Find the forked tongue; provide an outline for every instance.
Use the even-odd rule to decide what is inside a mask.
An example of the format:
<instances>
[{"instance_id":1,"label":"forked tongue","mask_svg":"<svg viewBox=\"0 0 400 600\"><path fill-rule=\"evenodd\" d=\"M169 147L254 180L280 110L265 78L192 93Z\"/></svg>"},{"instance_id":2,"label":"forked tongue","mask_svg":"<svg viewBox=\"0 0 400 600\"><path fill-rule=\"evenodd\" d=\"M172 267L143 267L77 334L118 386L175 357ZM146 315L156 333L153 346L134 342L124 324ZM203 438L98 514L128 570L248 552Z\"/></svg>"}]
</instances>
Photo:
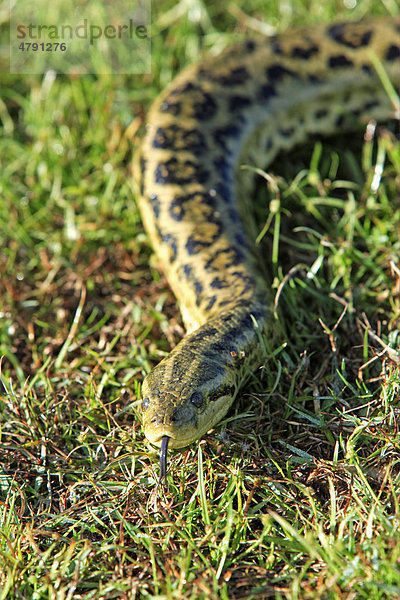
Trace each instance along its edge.
<instances>
[{"instance_id":1,"label":"forked tongue","mask_svg":"<svg viewBox=\"0 0 400 600\"><path fill-rule=\"evenodd\" d=\"M168 445L170 437L168 436L163 436L161 441L160 462L160 473L159 482L163 481L167 482L167 457Z\"/></svg>"}]
</instances>

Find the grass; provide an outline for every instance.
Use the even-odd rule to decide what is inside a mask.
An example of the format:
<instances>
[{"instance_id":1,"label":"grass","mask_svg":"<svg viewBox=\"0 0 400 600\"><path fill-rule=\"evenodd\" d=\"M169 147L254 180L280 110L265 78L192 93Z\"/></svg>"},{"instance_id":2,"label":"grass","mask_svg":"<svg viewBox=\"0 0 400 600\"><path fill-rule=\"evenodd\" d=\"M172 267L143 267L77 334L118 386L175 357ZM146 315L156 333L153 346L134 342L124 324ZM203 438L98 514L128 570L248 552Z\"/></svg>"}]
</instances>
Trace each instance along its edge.
<instances>
[{"instance_id":1,"label":"grass","mask_svg":"<svg viewBox=\"0 0 400 600\"><path fill-rule=\"evenodd\" d=\"M136 412L142 378L184 333L169 286L158 271L134 201L130 177L132 142L152 99L181 67L204 54L218 51L263 21L279 29L294 25L396 11L395 2L364 1L350 11L338 2L271 2L267 13L264 2L242 2L240 16L236 5L192 2L189 19L183 3L158 2L153 17L153 77L23 77L2 74L0 160L0 330L1 378L0 405L0 599L184 598L385 599L398 597L400 552L399 397L398 335L399 295L397 205L399 147L389 126L381 125L372 139L330 139L293 153L270 168L279 191L279 204L263 182L257 188L261 232L272 200L275 211L262 236L272 263L282 343L269 350L269 356L223 424L196 445L170 456L169 489L158 486L157 454L144 442Z\"/></svg>"}]
</instances>

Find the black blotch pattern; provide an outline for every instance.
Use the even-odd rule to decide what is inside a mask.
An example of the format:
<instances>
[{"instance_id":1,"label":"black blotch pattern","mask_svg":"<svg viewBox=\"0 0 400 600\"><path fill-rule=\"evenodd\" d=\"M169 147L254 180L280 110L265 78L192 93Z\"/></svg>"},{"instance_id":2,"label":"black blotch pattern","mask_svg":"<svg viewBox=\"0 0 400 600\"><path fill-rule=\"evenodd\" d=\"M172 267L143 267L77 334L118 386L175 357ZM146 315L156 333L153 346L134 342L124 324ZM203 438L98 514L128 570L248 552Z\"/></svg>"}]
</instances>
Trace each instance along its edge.
<instances>
[{"instance_id":1,"label":"black blotch pattern","mask_svg":"<svg viewBox=\"0 0 400 600\"><path fill-rule=\"evenodd\" d=\"M184 265L183 270L184 273L187 278L190 279L192 276L193 270L192 272L192 267L189 265Z\"/></svg>"},{"instance_id":2,"label":"black blotch pattern","mask_svg":"<svg viewBox=\"0 0 400 600\"><path fill-rule=\"evenodd\" d=\"M231 304L232 301L228 299L224 300L223 300L219 302L219 307L227 306L227 305Z\"/></svg>"},{"instance_id":3,"label":"black blotch pattern","mask_svg":"<svg viewBox=\"0 0 400 600\"><path fill-rule=\"evenodd\" d=\"M282 65L277 64L271 66L266 69L266 73L268 80L279 82L283 80L284 78L289 76L295 79L299 78L298 74L294 70L289 69Z\"/></svg>"},{"instance_id":4,"label":"black blotch pattern","mask_svg":"<svg viewBox=\"0 0 400 600\"><path fill-rule=\"evenodd\" d=\"M335 123L337 128L339 129L344 125L346 121L346 117L343 115L341 115L337 117Z\"/></svg>"},{"instance_id":5,"label":"black blotch pattern","mask_svg":"<svg viewBox=\"0 0 400 600\"><path fill-rule=\"evenodd\" d=\"M353 61L349 59L344 55L338 54L340 55L331 56L328 61L328 66L331 68L347 68L353 66Z\"/></svg>"},{"instance_id":6,"label":"black blotch pattern","mask_svg":"<svg viewBox=\"0 0 400 600\"><path fill-rule=\"evenodd\" d=\"M190 340L191 342L195 344L201 342L206 338L209 338L218 334L218 329L215 328L211 326L204 326L191 335Z\"/></svg>"},{"instance_id":7,"label":"black blotch pattern","mask_svg":"<svg viewBox=\"0 0 400 600\"><path fill-rule=\"evenodd\" d=\"M360 42L359 40L358 46L363 46L361 47L367 46L370 42L372 35L373 32L370 30L365 32L364 32L362 36Z\"/></svg>"},{"instance_id":8,"label":"black blotch pattern","mask_svg":"<svg viewBox=\"0 0 400 600\"><path fill-rule=\"evenodd\" d=\"M162 239L163 234L160 227L160 223L159 220L156 220L155 224L155 228L157 236L160 239Z\"/></svg>"},{"instance_id":9,"label":"black blotch pattern","mask_svg":"<svg viewBox=\"0 0 400 600\"><path fill-rule=\"evenodd\" d=\"M209 399L211 402L214 401L220 397L228 395L233 395L235 388L234 386L226 385L219 388L210 394L210 395Z\"/></svg>"},{"instance_id":10,"label":"black blotch pattern","mask_svg":"<svg viewBox=\"0 0 400 600\"><path fill-rule=\"evenodd\" d=\"M193 116L200 120L206 120L213 117L217 110L216 104L212 96L206 92L197 84L191 81L188 81L178 86L170 92L170 96L165 102L171 102L171 96L173 101L175 96L184 95L188 95L188 97L192 99ZM199 73L200 75L201 70L200 68Z\"/></svg>"},{"instance_id":11,"label":"black blotch pattern","mask_svg":"<svg viewBox=\"0 0 400 600\"><path fill-rule=\"evenodd\" d=\"M199 237L195 234L192 234L188 236L185 246L188 253L191 256L199 253L203 248L207 248L211 246L215 241L218 235L217 231L214 235L210 236L206 239Z\"/></svg>"},{"instance_id":12,"label":"black blotch pattern","mask_svg":"<svg viewBox=\"0 0 400 600\"><path fill-rule=\"evenodd\" d=\"M236 224L241 222L241 220L236 209L232 207L228 211L228 216L231 222Z\"/></svg>"},{"instance_id":13,"label":"black blotch pattern","mask_svg":"<svg viewBox=\"0 0 400 600\"><path fill-rule=\"evenodd\" d=\"M198 129L185 129L175 124L173 124L167 127L159 127L155 132L152 144L154 148L161 149L170 149L176 151L183 150L181 149L187 150L195 154L201 152L205 152L207 148L204 136Z\"/></svg>"},{"instance_id":14,"label":"black blotch pattern","mask_svg":"<svg viewBox=\"0 0 400 600\"><path fill-rule=\"evenodd\" d=\"M291 56L294 58L298 58L303 60L307 60L311 58L314 54L318 53L319 49L317 45L311 45L307 47L306 48L298 46L293 47L292 51L291 52Z\"/></svg>"},{"instance_id":15,"label":"black blotch pattern","mask_svg":"<svg viewBox=\"0 0 400 600\"><path fill-rule=\"evenodd\" d=\"M161 242L166 244L170 248L171 252L170 261L173 262L176 260L177 252L177 244L176 239L174 235L170 233L164 233L160 226L160 221L156 221L155 226L157 236L160 238Z\"/></svg>"},{"instance_id":16,"label":"black blotch pattern","mask_svg":"<svg viewBox=\"0 0 400 600\"><path fill-rule=\"evenodd\" d=\"M143 158L143 156L140 156L139 164L140 166L140 171L143 176L144 170L145 172L147 162L146 159ZM144 177L142 176L140 180L140 195L143 196L144 194Z\"/></svg>"},{"instance_id":17,"label":"black blotch pattern","mask_svg":"<svg viewBox=\"0 0 400 600\"><path fill-rule=\"evenodd\" d=\"M367 75L371 75L373 72L373 68L370 66L372 65L364 64L362 66L363 73L364 71Z\"/></svg>"},{"instance_id":18,"label":"black blotch pattern","mask_svg":"<svg viewBox=\"0 0 400 600\"><path fill-rule=\"evenodd\" d=\"M157 184L172 184L183 185L191 182L194 180L201 184L206 182L208 180L209 174L200 164L189 160L179 160L175 157L173 157L164 162L159 162L155 171L155 180Z\"/></svg>"},{"instance_id":19,"label":"black blotch pattern","mask_svg":"<svg viewBox=\"0 0 400 600\"><path fill-rule=\"evenodd\" d=\"M246 67L242 66L231 70L229 74L219 79L221 84L231 86L236 85L243 84L251 77Z\"/></svg>"},{"instance_id":20,"label":"black blotch pattern","mask_svg":"<svg viewBox=\"0 0 400 600\"><path fill-rule=\"evenodd\" d=\"M226 182L232 181L233 175L232 166L226 156L222 155L214 160L215 166L221 178Z\"/></svg>"},{"instance_id":21,"label":"black blotch pattern","mask_svg":"<svg viewBox=\"0 0 400 600\"><path fill-rule=\"evenodd\" d=\"M201 92L201 88L195 84L191 81L188 81L176 87L170 92L170 96L175 96L188 93L189 92L193 92L194 90L198 91L199 89Z\"/></svg>"},{"instance_id":22,"label":"black blotch pattern","mask_svg":"<svg viewBox=\"0 0 400 600\"><path fill-rule=\"evenodd\" d=\"M271 138L266 138L264 146L265 152L269 152L272 148L273 147L273 143Z\"/></svg>"},{"instance_id":23,"label":"black blotch pattern","mask_svg":"<svg viewBox=\"0 0 400 600\"><path fill-rule=\"evenodd\" d=\"M284 53L281 44L276 38L272 37L270 41L270 46L273 53L274 54L277 56L282 56Z\"/></svg>"},{"instance_id":24,"label":"black blotch pattern","mask_svg":"<svg viewBox=\"0 0 400 600\"><path fill-rule=\"evenodd\" d=\"M206 308L207 311L210 311L216 302L216 296L214 295L210 297L207 305Z\"/></svg>"},{"instance_id":25,"label":"black blotch pattern","mask_svg":"<svg viewBox=\"0 0 400 600\"><path fill-rule=\"evenodd\" d=\"M221 198L223 200L228 204L232 203L232 199L231 186L224 182L220 183L222 182L218 183L215 189L218 194Z\"/></svg>"},{"instance_id":26,"label":"black blotch pattern","mask_svg":"<svg viewBox=\"0 0 400 600\"><path fill-rule=\"evenodd\" d=\"M176 221L182 221L185 215L184 201L186 200L186 197L175 197L173 201L171 203L169 207L169 213L172 219Z\"/></svg>"},{"instance_id":27,"label":"black blotch pattern","mask_svg":"<svg viewBox=\"0 0 400 600\"><path fill-rule=\"evenodd\" d=\"M243 273L239 272L234 272L233 271L232 276L239 280L244 284L241 290L241 293L244 294L252 288L254 287L255 283L254 279L250 276L243 275Z\"/></svg>"},{"instance_id":28,"label":"black blotch pattern","mask_svg":"<svg viewBox=\"0 0 400 600\"><path fill-rule=\"evenodd\" d=\"M224 322L228 322L232 319L232 315L233 314L230 313L226 314L220 317Z\"/></svg>"},{"instance_id":29,"label":"black blotch pattern","mask_svg":"<svg viewBox=\"0 0 400 600\"><path fill-rule=\"evenodd\" d=\"M211 287L217 289L221 289L229 287L230 283L225 280L221 280L221 278L217 276L214 279L211 283Z\"/></svg>"},{"instance_id":30,"label":"black blotch pattern","mask_svg":"<svg viewBox=\"0 0 400 600\"><path fill-rule=\"evenodd\" d=\"M237 125L233 124L229 124L229 125L219 128L214 131L214 141L226 151L224 152L228 152L227 140L232 139L236 139L240 133L240 129Z\"/></svg>"},{"instance_id":31,"label":"black blotch pattern","mask_svg":"<svg viewBox=\"0 0 400 600\"><path fill-rule=\"evenodd\" d=\"M216 198L210 194L205 192L195 192L185 195L175 196L169 207L169 213L172 219L176 221L182 221L185 216L185 206L188 202L195 201L200 204L208 207L210 211L214 211L216 207ZM211 212L207 217L209 222L220 224L220 220Z\"/></svg>"},{"instance_id":32,"label":"black blotch pattern","mask_svg":"<svg viewBox=\"0 0 400 600\"><path fill-rule=\"evenodd\" d=\"M242 110L251 104L251 100L246 96L244 96L234 95L229 98L229 111L234 112Z\"/></svg>"},{"instance_id":33,"label":"black blotch pattern","mask_svg":"<svg viewBox=\"0 0 400 600\"><path fill-rule=\"evenodd\" d=\"M175 237L170 233L166 233L168 234L162 234L161 236L162 242L166 243L169 247L171 251L170 261L173 262L176 260L177 252L177 245Z\"/></svg>"},{"instance_id":34,"label":"black blotch pattern","mask_svg":"<svg viewBox=\"0 0 400 600\"><path fill-rule=\"evenodd\" d=\"M319 109L315 111L314 115L316 120L318 120L324 118L328 115L328 110L326 109Z\"/></svg>"},{"instance_id":35,"label":"black blotch pattern","mask_svg":"<svg viewBox=\"0 0 400 600\"><path fill-rule=\"evenodd\" d=\"M339 23L332 25L327 28L327 33L329 37L338 43L350 48L354 48L361 47L368 45L370 41L372 34L371 30L364 31L360 37L357 33L357 31L351 30L355 27L348 23ZM348 35L350 27L350 38Z\"/></svg>"},{"instance_id":36,"label":"black blotch pattern","mask_svg":"<svg viewBox=\"0 0 400 600\"><path fill-rule=\"evenodd\" d=\"M395 45L391 45L387 51L386 54L386 60L391 61L393 61L399 58L400 56L400 47Z\"/></svg>"},{"instance_id":37,"label":"black blotch pattern","mask_svg":"<svg viewBox=\"0 0 400 600\"><path fill-rule=\"evenodd\" d=\"M244 234L243 231L238 231L235 235L235 243L241 248L248 248L249 244L248 240Z\"/></svg>"},{"instance_id":38,"label":"black blotch pattern","mask_svg":"<svg viewBox=\"0 0 400 600\"><path fill-rule=\"evenodd\" d=\"M252 40L246 40L244 47L247 53L249 53L249 54L254 52L256 48L256 43Z\"/></svg>"},{"instance_id":39,"label":"black blotch pattern","mask_svg":"<svg viewBox=\"0 0 400 600\"><path fill-rule=\"evenodd\" d=\"M172 102L168 100L164 100L161 104L160 107L160 111L163 113L168 113L174 116L178 116L180 114L181 110L181 103L176 101Z\"/></svg>"},{"instance_id":40,"label":"black blotch pattern","mask_svg":"<svg viewBox=\"0 0 400 600\"><path fill-rule=\"evenodd\" d=\"M227 353L227 347L224 340L229 336L225 335L224 337L225 339L217 341L211 344L207 350L208 355L211 357L216 356L214 355L222 356Z\"/></svg>"},{"instance_id":41,"label":"black blotch pattern","mask_svg":"<svg viewBox=\"0 0 400 600\"><path fill-rule=\"evenodd\" d=\"M367 102L366 102L364 106L364 110L367 111L371 110L379 106L379 102L376 100L371 100Z\"/></svg>"},{"instance_id":42,"label":"black blotch pattern","mask_svg":"<svg viewBox=\"0 0 400 600\"><path fill-rule=\"evenodd\" d=\"M260 308L255 307L251 308L250 314L247 312L249 308L247 301L243 300L238 302L238 306L242 306L247 311L239 320L237 324L238 330L242 331L246 329L254 329L254 324L253 317L257 321L264 317L264 311ZM250 277L248 278L249 282L250 285L252 281Z\"/></svg>"},{"instance_id":43,"label":"black blotch pattern","mask_svg":"<svg viewBox=\"0 0 400 600\"><path fill-rule=\"evenodd\" d=\"M215 114L217 110L217 106L212 96L203 91L197 95L199 96L193 103L193 107L194 117L200 120L208 120L212 118Z\"/></svg>"},{"instance_id":44,"label":"black blotch pattern","mask_svg":"<svg viewBox=\"0 0 400 600\"><path fill-rule=\"evenodd\" d=\"M243 260L243 252L235 246L232 247L227 249L220 249L205 263L204 267L206 271L214 271L214 273L216 269L213 265L214 260L223 254L229 255L229 259L227 262L227 268L239 265Z\"/></svg>"},{"instance_id":45,"label":"black blotch pattern","mask_svg":"<svg viewBox=\"0 0 400 600\"><path fill-rule=\"evenodd\" d=\"M282 136L286 138L290 138L292 137L294 132L294 128L292 127L288 127L284 128L280 128L279 132Z\"/></svg>"},{"instance_id":46,"label":"black blotch pattern","mask_svg":"<svg viewBox=\"0 0 400 600\"><path fill-rule=\"evenodd\" d=\"M157 219L159 218L160 214L160 201L157 195L153 193L151 193L148 197L149 202L152 208L154 214Z\"/></svg>"},{"instance_id":47,"label":"black blotch pattern","mask_svg":"<svg viewBox=\"0 0 400 600\"><path fill-rule=\"evenodd\" d=\"M216 72L209 71L203 68L199 68L199 75L202 79L206 80L210 80L218 83L223 86L232 87L238 85L242 85L251 77L248 71L245 66L241 66L231 69L228 74L223 74Z\"/></svg>"},{"instance_id":48,"label":"black blotch pattern","mask_svg":"<svg viewBox=\"0 0 400 600\"><path fill-rule=\"evenodd\" d=\"M201 295L203 291L203 286L199 281L195 281L194 284L196 296L196 304L198 307L200 303L202 298Z\"/></svg>"}]
</instances>

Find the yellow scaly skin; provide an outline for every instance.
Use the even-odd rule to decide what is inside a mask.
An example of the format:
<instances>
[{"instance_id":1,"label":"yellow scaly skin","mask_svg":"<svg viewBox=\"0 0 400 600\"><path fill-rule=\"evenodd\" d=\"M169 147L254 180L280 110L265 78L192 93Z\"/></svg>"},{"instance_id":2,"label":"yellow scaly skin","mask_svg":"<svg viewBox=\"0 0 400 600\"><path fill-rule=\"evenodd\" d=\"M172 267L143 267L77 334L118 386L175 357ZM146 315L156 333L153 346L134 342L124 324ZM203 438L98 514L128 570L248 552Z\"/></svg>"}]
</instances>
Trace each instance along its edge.
<instances>
[{"instance_id":1,"label":"yellow scaly skin","mask_svg":"<svg viewBox=\"0 0 400 600\"><path fill-rule=\"evenodd\" d=\"M243 163L265 168L278 153L291 148L313 134L331 134L359 126L364 118L385 119L393 114L393 109L371 62L371 52L377 56L393 81L397 83L399 71L399 40L397 24L392 18L377 18L358 23L330 25L286 33L263 41L248 41L181 73L155 101L149 113L145 135L134 166L139 205L145 226L171 286L179 302L188 334L163 361L145 378L142 389L143 428L148 441L162 448L164 467L167 443L176 448L183 447L200 438L224 416L233 402L245 373L260 365L259 334L272 334L271 299L266 279L261 273L254 245L254 226L250 219L251 179L249 172L238 170Z\"/></svg>"}]
</instances>

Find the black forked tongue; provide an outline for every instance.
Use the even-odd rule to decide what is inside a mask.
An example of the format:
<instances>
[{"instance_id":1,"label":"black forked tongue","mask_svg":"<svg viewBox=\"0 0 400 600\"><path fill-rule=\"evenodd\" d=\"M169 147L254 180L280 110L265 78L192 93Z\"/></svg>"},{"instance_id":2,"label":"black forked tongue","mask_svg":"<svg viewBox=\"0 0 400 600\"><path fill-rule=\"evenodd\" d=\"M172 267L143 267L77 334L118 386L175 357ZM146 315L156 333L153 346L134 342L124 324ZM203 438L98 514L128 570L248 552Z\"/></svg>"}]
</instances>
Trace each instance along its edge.
<instances>
[{"instance_id":1,"label":"black forked tongue","mask_svg":"<svg viewBox=\"0 0 400 600\"><path fill-rule=\"evenodd\" d=\"M168 436L163 436L161 441L160 462L160 475L159 482L165 481L166 483L167 479L167 457L168 445L170 437Z\"/></svg>"}]
</instances>

